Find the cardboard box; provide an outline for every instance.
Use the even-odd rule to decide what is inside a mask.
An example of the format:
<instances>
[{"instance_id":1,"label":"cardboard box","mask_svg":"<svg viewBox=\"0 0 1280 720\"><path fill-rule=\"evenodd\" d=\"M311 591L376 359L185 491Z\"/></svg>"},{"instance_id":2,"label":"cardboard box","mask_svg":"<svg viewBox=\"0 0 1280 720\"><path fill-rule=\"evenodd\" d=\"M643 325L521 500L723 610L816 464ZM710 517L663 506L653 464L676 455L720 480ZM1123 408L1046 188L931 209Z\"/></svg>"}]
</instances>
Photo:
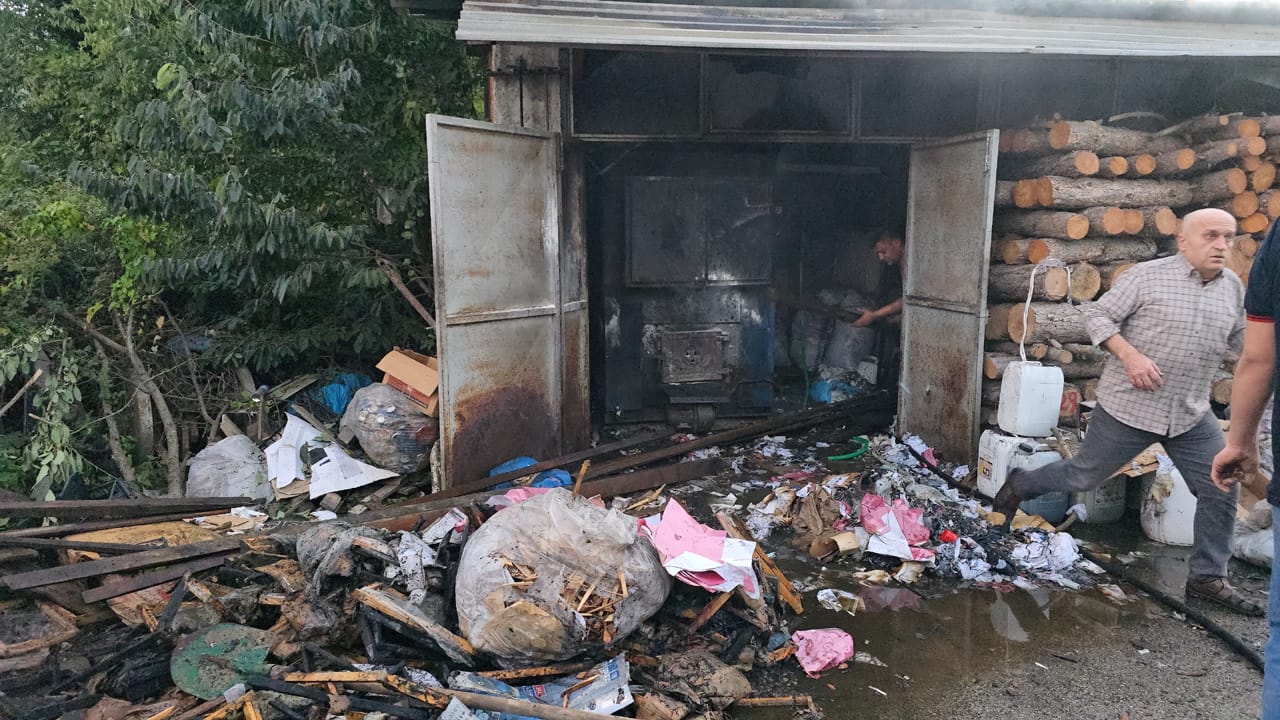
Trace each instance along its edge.
<instances>
[{"instance_id":1,"label":"cardboard box","mask_svg":"<svg viewBox=\"0 0 1280 720\"><path fill-rule=\"evenodd\" d=\"M433 417L437 415L438 409L439 366L437 358L401 349L396 347L375 366L385 373L382 382L404 393L423 407L428 415Z\"/></svg>"}]
</instances>

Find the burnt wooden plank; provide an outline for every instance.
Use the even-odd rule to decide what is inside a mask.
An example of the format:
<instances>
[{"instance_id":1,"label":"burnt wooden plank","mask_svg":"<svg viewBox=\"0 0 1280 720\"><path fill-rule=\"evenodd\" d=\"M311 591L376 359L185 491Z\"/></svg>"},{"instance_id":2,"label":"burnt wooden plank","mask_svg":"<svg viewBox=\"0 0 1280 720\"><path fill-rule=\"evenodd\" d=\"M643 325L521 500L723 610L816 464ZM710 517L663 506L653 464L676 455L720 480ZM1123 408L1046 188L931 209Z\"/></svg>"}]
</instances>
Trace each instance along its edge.
<instances>
[{"instance_id":1,"label":"burnt wooden plank","mask_svg":"<svg viewBox=\"0 0 1280 720\"><path fill-rule=\"evenodd\" d=\"M225 562L225 555L218 554L178 564L171 565L161 569L139 574L130 578L91 589L82 593L82 600L86 603L93 603L182 578L189 572L196 572L220 566Z\"/></svg>"},{"instance_id":2,"label":"burnt wooden plank","mask_svg":"<svg viewBox=\"0 0 1280 720\"><path fill-rule=\"evenodd\" d=\"M161 515L81 522L11 530L0 532L0 538L33 537L53 537L126 527L184 520L199 515L216 515L231 511L231 506L219 507L194 512L188 511L178 512Z\"/></svg>"},{"instance_id":3,"label":"burnt wooden plank","mask_svg":"<svg viewBox=\"0 0 1280 720\"><path fill-rule=\"evenodd\" d=\"M205 511L212 509L250 505L256 501L248 497L209 497L205 498L133 498L117 500L0 501L0 517L118 518L135 517L184 511Z\"/></svg>"},{"instance_id":4,"label":"burnt wooden plank","mask_svg":"<svg viewBox=\"0 0 1280 720\"><path fill-rule=\"evenodd\" d=\"M118 554L135 552L157 548L162 546L156 545L80 541L42 538L18 537L10 537L0 536L0 546L27 548L40 550L45 549L64 549L107 554Z\"/></svg>"},{"instance_id":5,"label":"burnt wooden plank","mask_svg":"<svg viewBox=\"0 0 1280 720\"><path fill-rule=\"evenodd\" d=\"M218 554L236 550L240 543L239 538L220 538L215 540L144 551L91 561L9 575L0 579L9 589L20 590L113 573L171 564L209 555Z\"/></svg>"}]
</instances>

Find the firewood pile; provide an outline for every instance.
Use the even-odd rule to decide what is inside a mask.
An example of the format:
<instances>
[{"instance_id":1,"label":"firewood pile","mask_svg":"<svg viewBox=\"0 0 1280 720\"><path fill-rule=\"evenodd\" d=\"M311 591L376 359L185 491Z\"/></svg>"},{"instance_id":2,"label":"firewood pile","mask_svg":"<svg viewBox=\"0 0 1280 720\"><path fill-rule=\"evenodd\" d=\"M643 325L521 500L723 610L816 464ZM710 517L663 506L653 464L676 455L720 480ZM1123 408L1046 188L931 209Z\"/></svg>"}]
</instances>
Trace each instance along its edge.
<instances>
[{"instance_id":1,"label":"firewood pile","mask_svg":"<svg viewBox=\"0 0 1280 720\"><path fill-rule=\"evenodd\" d=\"M1063 368L1065 381L1061 420L1070 425L1081 400L1094 400L1106 354L1091 346L1075 304L1096 299L1135 263L1174 253L1180 217L1198 208L1223 208L1237 218L1239 231L1229 252L1228 265L1247 284L1254 254L1280 212L1280 188L1275 188L1280 151L1280 116L1250 117L1237 113L1200 115L1156 132L1079 121L1053 120L1001 133L989 283L982 415L985 424L994 424L1003 369L1018 356L1018 340L1025 340L1028 358ZM1215 403L1229 401L1234 358L1224 363L1211 389ZM1029 284L1033 284L1030 309L1025 308Z\"/></svg>"}]
</instances>

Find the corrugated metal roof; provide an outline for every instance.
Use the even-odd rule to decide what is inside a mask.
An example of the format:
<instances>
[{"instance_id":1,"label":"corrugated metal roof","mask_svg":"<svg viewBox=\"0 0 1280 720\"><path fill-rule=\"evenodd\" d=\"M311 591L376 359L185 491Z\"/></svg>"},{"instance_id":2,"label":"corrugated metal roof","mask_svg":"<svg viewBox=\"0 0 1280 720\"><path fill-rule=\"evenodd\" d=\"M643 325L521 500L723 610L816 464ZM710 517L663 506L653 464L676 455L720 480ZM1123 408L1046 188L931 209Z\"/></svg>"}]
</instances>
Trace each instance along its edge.
<instances>
[{"instance_id":1,"label":"corrugated metal roof","mask_svg":"<svg viewBox=\"0 0 1280 720\"><path fill-rule=\"evenodd\" d=\"M1280 57L1280 33L1266 23L1244 25L1105 18L1043 17L980 12L901 9L883 10L850 10L740 7L621 2L608 0L466 0L456 33L460 40L593 47L617 46L703 49L849 52L853 51L1011 53L1118 56Z\"/></svg>"}]
</instances>

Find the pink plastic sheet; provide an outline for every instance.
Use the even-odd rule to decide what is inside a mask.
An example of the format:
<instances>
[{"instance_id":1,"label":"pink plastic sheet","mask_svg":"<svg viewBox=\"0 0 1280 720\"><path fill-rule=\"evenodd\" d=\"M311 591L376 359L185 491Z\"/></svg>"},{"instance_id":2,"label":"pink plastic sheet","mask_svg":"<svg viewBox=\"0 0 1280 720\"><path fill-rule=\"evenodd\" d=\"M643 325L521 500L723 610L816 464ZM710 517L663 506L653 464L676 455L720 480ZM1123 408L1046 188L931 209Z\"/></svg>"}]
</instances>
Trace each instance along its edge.
<instances>
[{"instance_id":1,"label":"pink plastic sheet","mask_svg":"<svg viewBox=\"0 0 1280 720\"><path fill-rule=\"evenodd\" d=\"M821 629L797 631L790 636L797 649L796 656L807 675L816 679L821 672L835 668L853 658L855 653L853 637L843 630L829 628Z\"/></svg>"}]
</instances>

